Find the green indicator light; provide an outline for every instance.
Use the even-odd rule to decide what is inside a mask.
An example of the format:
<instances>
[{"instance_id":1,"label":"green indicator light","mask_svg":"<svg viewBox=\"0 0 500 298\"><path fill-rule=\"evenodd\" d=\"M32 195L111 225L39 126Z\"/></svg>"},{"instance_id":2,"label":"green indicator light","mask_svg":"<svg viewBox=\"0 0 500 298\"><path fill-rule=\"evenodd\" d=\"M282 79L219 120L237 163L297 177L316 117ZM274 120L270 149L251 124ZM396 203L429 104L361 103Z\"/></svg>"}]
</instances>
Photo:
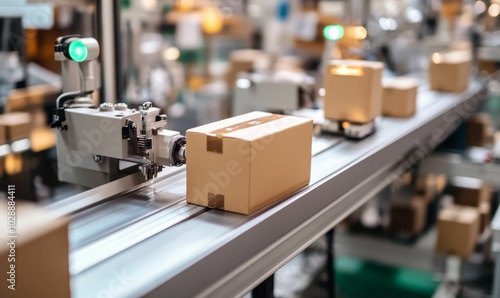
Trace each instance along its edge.
<instances>
[{"instance_id":1,"label":"green indicator light","mask_svg":"<svg viewBox=\"0 0 500 298\"><path fill-rule=\"evenodd\" d=\"M86 59L88 54L88 50L86 46L82 41L78 40L71 42L68 49L69 56L75 61L77 62L81 62L85 60Z\"/></svg>"},{"instance_id":2,"label":"green indicator light","mask_svg":"<svg viewBox=\"0 0 500 298\"><path fill-rule=\"evenodd\" d=\"M336 40L341 39L344 35L344 27L340 25L330 25L325 27L323 33L324 33L324 37L329 40Z\"/></svg>"}]
</instances>

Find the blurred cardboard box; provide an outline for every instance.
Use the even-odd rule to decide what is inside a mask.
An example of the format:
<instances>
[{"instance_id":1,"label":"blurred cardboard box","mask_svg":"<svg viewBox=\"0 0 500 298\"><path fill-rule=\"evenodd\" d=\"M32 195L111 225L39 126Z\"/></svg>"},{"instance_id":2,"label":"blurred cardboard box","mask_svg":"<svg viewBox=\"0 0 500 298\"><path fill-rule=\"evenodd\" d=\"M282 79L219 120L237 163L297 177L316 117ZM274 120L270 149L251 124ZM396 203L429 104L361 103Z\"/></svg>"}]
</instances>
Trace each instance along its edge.
<instances>
[{"instance_id":1,"label":"blurred cardboard box","mask_svg":"<svg viewBox=\"0 0 500 298\"><path fill-rule=\"evenodd\" d=\"M436 188L437 194L442 194L445 189L447 185L448 180L446 175L444 174L440 174L436 175Z\"/></svg>"},{"instance_id":2,"label":"blurred cardboard box","mask_svg":"<svg viewBox=\"0 0 500 298\"><path fill-rule=\"evenodd\" d=\"M498 46L483 46L478 48L477 54L478 64L478 74L484 73L491 74L495 73L499 69L500 65L500 51Z\"/></svg>"},{"instance_id":3,"label":"blurred cardboard box","mask_svg":"<svg viewBox=\"0 0 500 298\"><path fill-rule=\"evenodd\" d=\"M391 78L393 79L384 80L383 83L382 110L382 115L392 117L400 117L404 118L414 116L416 109L416 103L418 83L415 79L407 78Z\"/></svg>"},{"instance_id":4,"label":"blurred cardboard box","mask_svg":"<svg viewBox=\"0 0 500 298\"><path fill-rule=\"evenodd\" d=\"M390 209L390 230L396 233L414 236L421 232L424 226L427 210L427 205L426 200L419 197L414 197L409 200L395 200L391 202Z\"/></svg>"},{"instance_id":5,"label":"blurred cardboard box","mask_svg":"<svg viewBox=\"0 0 500 298\"><path fill-rule=\"evenodd\" d=\"M242 72L252 72L258 64L267 64L269 58L263 51L252 49L244 49L238 50L232 52L230 56L229 63L229 69L226 75L226 80L229 90L232 90L239 73Z\"/></svg>"},{"instance_id":6,"label":"blurred cardboard box","mask_svg":"<svg viewBox=\"0 0 500 298\"><path fill-rule=\"evenodd\" d=\"M476 207L476 208L480 206L481 202L491 202L492 190L489 184L485 183L479 179L466 177L454 177L452 181L452 195L454 198L455 204Z\"/></svg>"},{"instance_id":7,"label":"blurred cardboard box","mask_svg":"<svg viewBox=\"0 0 500 298\"><path fill-rule=\"evenodd\" d=\"M225 210L248 215L278 200L309 183L310 175L312 134L313 126L312 120L297 117L278 115L260 112L252 112L188 130L186 136L190 149L187 164L187 202L195 204Z\"/></svg>"},{"instance_id":8,"label":"blurred cardboard box","mask_svg":"<svg viewBox=\"0 0 500 298\"><path fill-rule=\"evenodd\" d=\"M381 114L382 104L382 78L383 64L379 62L344 60L331 60L325 68L324 79L325 96L324 97L324 108L325 118L336 120L343 120L358 123L364 123L372 121Z\"/></svg>"},{"instance_id":9,"label":"blurred cardboard box","mask_svg":"<svg viewBox=\"0 0 500 298\"><path fill-rule=\"evenodd\" d=\"M38 85L36 86L32 86L20 89L15 89L9 92L5 110L8 112L28 112L32 119L32 125L34 128L47 127L47 115L43 107L50 103L55 104L57 97L61 92L60 88L49 85Z\"/></svg>"},{"instance_id":10,"label":"blurred cardboard box","mask_svg":"<svg viewBox=\"0 0 500 298\"><path fill-rule=\"evenodd\" d=\"M483 233L488 226L489 228L491 219L490 216L490 202L488 202L484 201L486 202L481 202L479 206L480 222L480 226L479 233Z\"/></svg>"},{"instance_id":11,"label":"blurred cardboard box","mask_svg":"<svg viewBox=\"0 0 500 298\"><path fill-rule=\"evenodd\" d=\"M499 63L494 61L478 59L478 73L482 73L491 74L495 73L499 69L498 67Z\"/></svg>"},{"instance_id":12,"label":"blurred cardboard box","mask_svg":"<svg viewBox=\"0 0 500 298\"><path fill-rule=\"evenodd\" d=\"M458 206L456 205L440 211L438 217L437 231L436 252L447 255L455 255L464 258L468 258L473 251L477 240L480 222L479 216L479 212L476 208L464 206Z\"/></svg>"},{"instance_id":13,"label":"blurred cardboard box","mask_svg":"<svg viewBox=\"0 0 500 298\"><path fill-rule=\"evenodd\" d=\"M461 0L442 0L440 11L441 16L445 17L446 18L451 18L459 16L463 11L463 4Z\"/></svg>"},{"instance_id":14,"label":"blurred cardboard box","mask_svg":"<svg viewBox=\"0 0 500 298\"><path fill-rule=\"evenodd\" d=\"M0 115L0 125L5 131L6 136L9 141L10 142L21 139L29 137L32 127L31 118L29 113L23 112L12 112L6 114Z\"/></svg>"},{"instance_id":15,"label":"blurred cardboard box","mask_svg":"<svg viewBox=\"0 0 500 298\"><path fill-rule=\"evenodd\" d=\"M467 145L470 147L476 146L477 147L484 147L491 144L491 136L494 134L492 122L489 114L484 113L480 113L472 116L466 121L466 126L467 132L466 137Z\"/></svg>"},{"instance_id":16,"label":"blurred cardboard box","mask_svg":"<svg viewBox=\"0 0 500 298\"><path fill-rule=\"evenodd\" d=\"M8 220L14 220L8 216L7 202L1 201L0 220L4 224L0 226L0 237L3 244L0 248L0 267L6 277L0 280L0 297L50 297L65 298L70 296L69 252L68 237L68 221L64 218L58 218L48 214L37 206L26 203L16 202L15 233L18 238L8 237L11 229L7 226ZM15 283L15 291L7 287Z\"/></svg>"},{"instance_id":17,"label":"blurred cardboard box","mask_svg":"<svg viewBox=\"0 0 500 298\"><path fill-rule=\"evenodd\" d=\"M9 112L20 111L28 111L35 108L43 106L46 102L51 102L55 103L56 98L61 92L60 88L55 87L50 85L38 85L25 88L11 90L8 95L7 104L7 109Z\"/></svg>"},{"instance_id":18,"label":"blurred cardboard box","mask_svg":"<svg viewBox=\"0 0 500 298\"><path fill-rule=\"evenodd\" d=\"M427 175L422 175L417 178L415 185L415 193L428 202L435 198L437 194L437 184L436 175L432 174L425 174Z\"/></svg>"},{"instance_id":19,"label":"blurred cardboard box","mask_svg":"<svg viewBox=\"0 0 500 298\"><path fill-rule=\"evenodd\" d=\"M6 130L6 127L4 126L0 126L0 145L2 145L8 142Z\"/></svg>"},{"instance_id":20,"label":"blurred cardboard box","mask_svg":"<svg viewBox=\"0 0 500 298\"><path fill-rule=\"evenodd\" d=\"M450 52L444 52L434 53L432 56L429 69L429 81L430 89L434 91L459 93L467 90L469 84L471 68L471 57L469 52L465 51L452 51Z\"/></svg>"}]
</instances>

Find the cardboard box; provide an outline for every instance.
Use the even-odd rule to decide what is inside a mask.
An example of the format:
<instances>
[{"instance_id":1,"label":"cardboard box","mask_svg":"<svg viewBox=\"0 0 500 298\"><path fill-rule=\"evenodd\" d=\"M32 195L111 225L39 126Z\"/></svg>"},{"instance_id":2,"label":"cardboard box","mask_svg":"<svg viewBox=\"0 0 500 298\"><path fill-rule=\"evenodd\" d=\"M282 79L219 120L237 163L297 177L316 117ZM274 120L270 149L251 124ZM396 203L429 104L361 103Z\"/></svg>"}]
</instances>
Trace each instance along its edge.
<instances>
[{"instance_id":1,"label":"cardboard box","mask_svg":"<svg viewBox=\"0 0 500 298\"><path fill-rule=\"evenodd\" d=\"M495 73L499 68L498 67L499 63L494 61L488 60L478 59L478 73L480 74L482 73L491 74Z\"/></svg>"},{"instance_id":2,"label":"cardboard box","mask_svg":"<svg viewBox=\"0 0 500 298\"><path fill-rule=\"evenodd\" d=\"M17 238L8 238L7 215L7 202L3 201L0 210L0 221L5 224L0 225L0 236L2 244L0 248L0 267L5 277L0 280L0 297L50 297L65 298L70 296L69 252L68 237L68 221L64 218L56 218L34 205L16 201L16 230ZM11 274L15 283L15 291L8 288L12 280L9 281ZM11 245L9 241L14 241L15 245Z\"/></svg>"},{"instance_id":3,"label":"cardboard box","mask_svg":"<svg viewBox=\"0 0 500 298\"><path fill-rule=\"evenodd\" d=\"M463 4L459 1L441 1L443 2L441 6L440 11L441 16L445 17L446 18L451 18L458 17L463 12L462 7L463 9Z\"/></svg>"},{"instance_id":4,"label":"cardboard box","mask_svg":"<svg viewBox=\"0 0 500 298\"><path fill-rule=\"evenodd\" d=\"M332 60L325 66L324 81L325 94L324 99L324 108L325 118L336 120L343 120L358 123L365 123L373 120L381 114L382 104L382 78L383 64L379 62L360 61L348 60Z\"/></svg>"},{"instance_id":5,"label":"cardboard box","mask_svg":"<svg viewBox=\"0 0 500 298\"><path fill-rule=\"evenodd\" d=\"M390 209L390 230L396 233L414 236L421 232L424 226L427 212L427 204L425 200L418 196L408 200L395 200L391 202Z\"/></svg>"},{"instance_id":6,"label":"cardboard box","mask_svg":"<svg viewBox=\"0 0 500 298\"><path fill-rule=\"evenodd\" d=\"M4 126L0 126L0 145L2 145L8 142L7 137L6 127Z\"/></svg>"},{"instance_id":7,"label":"cardboard box","mask_svg":"<svg viewBox=\"0 0 500 298\"><path fill-rule=\"evenodd\" d=\"M230 56L230 63L228 72L226 75L226 81L229 87L229 90L232 90L236 80L239 72L252 72L257 64L264 64L268 63L268 57L263 51L251 49L243 49L241 50L233 51Z\"/></svg>"},{"instance_id":8,"label":"cardboard box","mask_svg":"<svg viewBox=\"0 0 500 298\"><path fill-rule=\"evenodd\" d=\"M29 113L21 112L14 112L0 115L0 125L5 131L7 139L11 142L20 139L29 137L32 127L31 118Z\"/></svg>"},{"instance_id":9,"label":"cardboard box","mask_svg":"<svg viewBox=\"0 0 500 298\"><path fill-rule=\"evenodd\" d=\"M491 120L489 114L484 113L480 113L472 116L467 120L466 125L466 137L467 145L471 147L474 146L481 147L485 147L491 143L491 136L493 133L493 128Z\"/></svg>"},{"instance_id":10,"label":"cardboard box","mask_svg":"<svg viewBox=\"0 0 500 298\"><path fill-rule=\"evenodd\" d=\"M480 219L480 225L479 232L480 234L483 233L486 228L490 226L490 220L491 222L490 213L490 202L488 202L484 201L486 202L481 202L478 209L479 209Z\"/></svg>"},{"instance_id":11,"label":"cardboard box","mask_svg":"<svg viewBox=\"0 0 500 298\"><path fill-rule=\"evenodd\" d=\"M434 91L459 93L468 89L471 69L471 57L469 52L465 51L452 51L450 52L446 52L434 53L432 56L429 68L429 81L430 89Z\"/></svg>"},{"instance_id":12,"label":"cardboard box","mask_svg":"<svg viewBox=\"0 0 500 298\"><path fill-rule=\"evenodd\" d=\"M437 194L442 194L445 189L447 185L448 180L446 175L444 174L440 174L436 175L436 190Z\"/></svg>"},{"instance_id":13,"label":"cardboard box","mask_svg":"<svg viewBox=\"0 0 500 298\"><path fill-rule=\"evenodd\" d=\"M189 149L187 160L187 202L195 204L234 212L248 215L278 200L309 183L310 174L313 121L303 118L271 114L260 112L252 112L188 130L186 134Z\"/></svg>"},{"instance_id":14,"label":"cardboard box","mask_svg":"<svg viewBox=\"0 0 500 298\"><path fill-rule=\"evenodd\" d=\"M416 109L416 103L418 83L415 79L407 78L395 78L391 79L385 80L383 82L382 111L382 115L392 117L400 117L404 118L414 116Z\"/></svg>"},{"instance_id":15,"label":"cardboard box","mask_svg":"<svg viewBox=\"0 0 500 298\"><path fill-rule=\"evenodd\" d=\"M428 174L426 175L422 175L417 178L415 185L415 193L418 195L427 202L428 202L435 198L437 194L437 179L436 175L432 174Z\"/></svg>"},{"instance_id":16,"label":"cardboard box","mask_svg":"<svg viewBox=\"0 0 500 298\"><path fill-rule=\"evenodd\" d=\"M455 177L452 182L452 195L454 198L455 204L476 207L476 208L480 206L481 202L491 202L492 190L489 184L485 183L479 179L466 177Z\"/></svg>"},{"instance_id":17,"label":"cardboard box","mask_svg":"<svg viewBox=\"0 0 500 298\"><path fill-rule=\"evenodd\" d=\"M436 252L447 255L455 255L464 258L468 258L472 253L474 249L478 235L480 222L478 209L465 206L453 206L449 208L441 210L438 216L436 250Z\"/></svg>"},{"instance_id":18,"label":"cardboard box","mask_svg":"<svg viewBox=\"0 0 500 298\"><path fill-rule=\"evenodd\" d=\"M49 103L55 103L57 96L61 93L61 89L50 85L39 85L35 86L31 86L26 88L12 90L9 92L6 107L6 111L11 112L18 111L29 112L34 109L38 107L43 107L44 104Z\"/></svg>"}]
</instances>

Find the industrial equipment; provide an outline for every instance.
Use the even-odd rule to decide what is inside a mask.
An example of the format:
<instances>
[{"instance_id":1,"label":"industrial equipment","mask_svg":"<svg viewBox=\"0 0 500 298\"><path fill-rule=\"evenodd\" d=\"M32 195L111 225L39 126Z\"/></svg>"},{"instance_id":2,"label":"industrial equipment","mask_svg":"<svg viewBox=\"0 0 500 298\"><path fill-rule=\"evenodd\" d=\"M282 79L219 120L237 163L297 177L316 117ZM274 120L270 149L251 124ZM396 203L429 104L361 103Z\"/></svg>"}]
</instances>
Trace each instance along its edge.
<instances>
[{"instance_id":1,"label":"industrial equipment","mask_svg":"<svg viewBox=\"0 0 500 298\"><path fill-rule=\"evenodd\" d=\"M315 78L304 73L288 71L276 71L272 73L250 73L244 72L240 73L235 84L233 104L233 115L238 115L257 110L283 113L304 108L310 108L314 105L315 99Z\"/></svg>"},{"instance_id":2,"label":"industrial equipment","mask_svg":"<svg viewBox=\"0 0 500 298\"><path fill-rule=\"evenodd\" d=\"M65 36L58 38L54 47L56 60L62 63L63 93L58 97L51 127L58 128L57 133L58 176L61 181L79 184L89 187L97 186L137 171L139 166L146 180L153 179L164 166L182 166L185 162L185 137L178 132L164 129L167 122L167 116L160 113L160 109L147 102L138 109L131 109L124 103L102 103L96 108L91 95L100 85L98 64L96 60L100 51L98 42L93 38L81 38L77 36Z\"/></svg>"}]
</instances>

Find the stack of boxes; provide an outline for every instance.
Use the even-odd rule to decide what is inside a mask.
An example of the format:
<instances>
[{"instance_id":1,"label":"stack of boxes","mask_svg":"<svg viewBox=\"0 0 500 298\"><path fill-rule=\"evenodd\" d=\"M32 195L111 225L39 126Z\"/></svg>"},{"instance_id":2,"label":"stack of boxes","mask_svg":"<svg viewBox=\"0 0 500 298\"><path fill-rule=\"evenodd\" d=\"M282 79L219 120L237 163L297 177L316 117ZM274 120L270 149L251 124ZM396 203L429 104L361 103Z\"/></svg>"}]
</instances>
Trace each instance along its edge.
<instances>
[{"instance_id":1,"label":"stack of boxes","mask_svg":"<svg viewBox=\"0 0 500 298\"><path fill-rule=\"evenodd\" d=\"M438 221L436 251L442 254L450 254L458 256L462 258L468 258L473 252L478 236L483 233L488 226L490 221L490 209L492 189L490 185L474 178L456 177L452 183L452 194L454 198L455 205L444 209L439 213Z\"/></svg>"},{"instance_id":2,"label":"stack of boxes","mask_svg":"<svg viewBox=\"0 0 500 298\"><path fill-rule=\"evenodd\" d=\"M446 183L446 177L443 175L428 174L419 176L416 181L413 188L409 180L406 185L402 186L403 191L399 190L397 199L391 201L390 210L390 229L394 234L409 236L416 236L423 231L425 225L429 203L437 197L444 190Z\"/></svg>"}]
</instances>

